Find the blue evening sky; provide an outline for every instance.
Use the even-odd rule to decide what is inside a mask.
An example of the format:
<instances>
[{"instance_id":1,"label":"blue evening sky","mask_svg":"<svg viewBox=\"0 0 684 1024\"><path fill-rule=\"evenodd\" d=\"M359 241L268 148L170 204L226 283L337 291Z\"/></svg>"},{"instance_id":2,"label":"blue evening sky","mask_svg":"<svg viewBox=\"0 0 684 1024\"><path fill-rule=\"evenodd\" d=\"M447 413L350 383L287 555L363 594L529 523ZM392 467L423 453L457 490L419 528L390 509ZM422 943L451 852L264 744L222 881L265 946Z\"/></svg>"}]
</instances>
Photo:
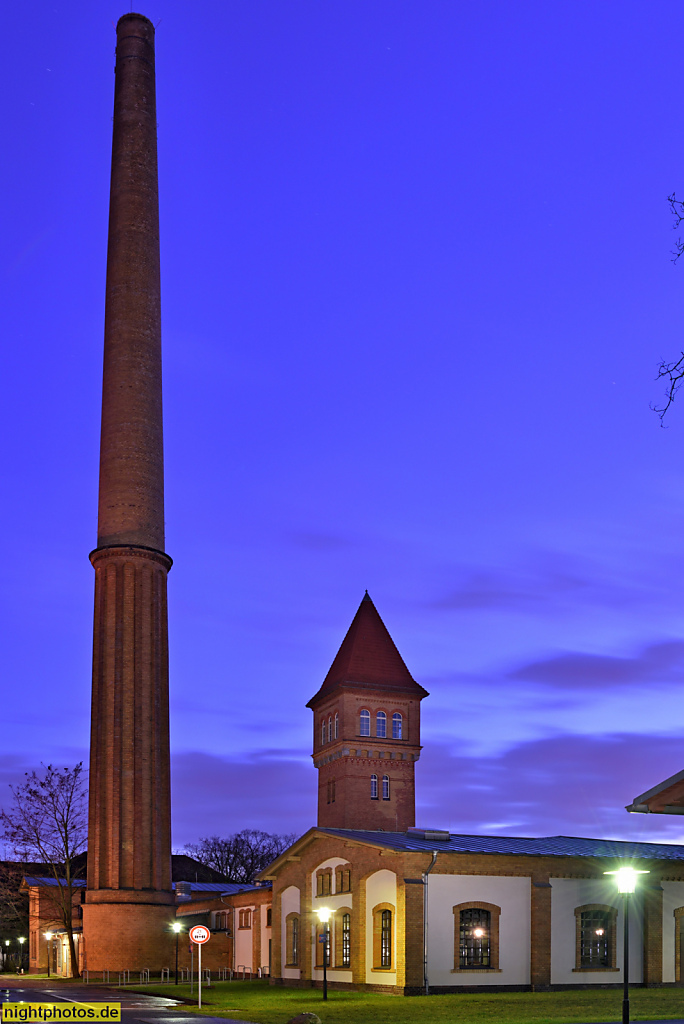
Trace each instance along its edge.
<instances>
[{"instance_id":1,"label":"blue evening sky","mask_svg":"<svg viewBox=\"0 0 684 1024\"><path fill-rule=\"evenodd\" d=\"M300 832L316 821L309 697L317 690L367 587L414 676L432 693L423 705L424 756L418 766L418 823L464 831L681 839L680 818L628 816L623 809L633 797L684 766L684 394L663 431L648 405L662 397L656 366L684 349L684 269L670 262L675 236L665 197L684 188L680 44L684 12L680 2L491 0L487 4L435 0L146 0L157 31L168 549L175 562L169 581L175 845L246 826ZM109 0L27 0L4 11L5 52L0 66L2 118L2 500L0 790L41 762L69 763L87 755L93 575L87 556L95 541L103 304L113 81L114 22L129 6Z\"/></svg>"}]
</instances>

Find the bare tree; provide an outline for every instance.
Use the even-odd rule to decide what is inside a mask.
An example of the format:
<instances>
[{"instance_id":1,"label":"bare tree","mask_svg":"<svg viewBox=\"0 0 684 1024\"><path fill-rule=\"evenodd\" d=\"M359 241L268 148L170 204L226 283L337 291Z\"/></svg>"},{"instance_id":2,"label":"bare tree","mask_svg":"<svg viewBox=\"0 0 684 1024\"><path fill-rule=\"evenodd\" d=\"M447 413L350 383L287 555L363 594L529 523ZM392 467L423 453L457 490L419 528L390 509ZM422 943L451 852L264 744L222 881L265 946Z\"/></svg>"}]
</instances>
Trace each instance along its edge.
<instances>
[{"instance_id":1,"label":"bare tree","mask_svg":"<svg viewBox=\"0 0 684 1024\"><path fill-rule=\"evenodd\" d=\"M78 889L75 885L75 860L85 849L87 841L87 819L85 774L82 762L71 768L56 768L49 764L41 777L37 772L26 773L27 782L17 787L12 787L13 803L9 810L0 810L0 827L5 840L20 859L41 862L54 884L45 887L42 894L50 900L55 910L55 918L64 926L68 939L73 977L80 977L73 933L72 917L74 902Z\"/></svg>"},{"instance_id":2,"label":"bare tree","mask_svg":"<svg viewBox=\"0 0 684 1024\"><path fill-rule=\"evenodd\" d=\"M223 874L229 882L240 883L249 883L296 839L296 834L271 834L257 830L246 829L223 838L215 836L202 838L195 844L188 844L185 848L190 855L200 862Z\"/></svg>"},{"instance_id":3,"label":"bare tree","mask_svg":"<svg viewBox=\"0 0 684 1024\"><path fill-rule=\"evenodd\" d=\"M679 359L669 362L662 360L658 368L657 380L665 379L667 383L665 394L665 403L661 406L650 406L658 415L662 423L665 415L674 401L676 396L684 381L684 351L681 350ZM674 192L667 198L674 218L673 230L677 231L684 222L684 201L678 200ZM672 251L672 261L675 265L684 253L684 240L679 236L675 243L675 247Z\"/></svg>"}]
</instances>

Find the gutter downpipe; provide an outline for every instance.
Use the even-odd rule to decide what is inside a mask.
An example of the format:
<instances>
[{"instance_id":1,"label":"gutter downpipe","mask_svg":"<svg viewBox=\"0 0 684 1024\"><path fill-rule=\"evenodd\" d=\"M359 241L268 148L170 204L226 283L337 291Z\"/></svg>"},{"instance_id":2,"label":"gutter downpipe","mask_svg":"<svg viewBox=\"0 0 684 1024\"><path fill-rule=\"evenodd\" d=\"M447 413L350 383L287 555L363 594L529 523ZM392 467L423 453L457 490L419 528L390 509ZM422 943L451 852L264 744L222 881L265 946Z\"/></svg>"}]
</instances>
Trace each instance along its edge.
<instances>
[{"instance_id":1,"label":"gutter downpipe","mask_svg":"<svg viewBox=\"0 0 684 1024\"><path fill-rule=\"evenodd\" d=\"M429 996L428 961L428 877L436 862L438 854L438 850L432 850L432 861L423 876L423 936L424 958L424 994Z\"/></svg>"}]
</instances>

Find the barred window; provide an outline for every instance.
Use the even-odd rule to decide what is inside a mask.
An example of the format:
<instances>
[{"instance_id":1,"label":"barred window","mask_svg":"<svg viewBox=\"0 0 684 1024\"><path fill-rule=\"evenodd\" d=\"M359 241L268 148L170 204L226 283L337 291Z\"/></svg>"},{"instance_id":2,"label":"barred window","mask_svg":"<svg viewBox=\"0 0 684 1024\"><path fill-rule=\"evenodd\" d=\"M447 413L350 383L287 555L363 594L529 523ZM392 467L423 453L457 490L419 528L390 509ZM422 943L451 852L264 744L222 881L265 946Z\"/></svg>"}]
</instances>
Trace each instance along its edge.
<instances>
[{"instance_id":1,"label":"barred window","mask_svg":"<svg viewBox=\"0 0 684 1024\"><path fill-rule=\"evenodd\" d=\"M392 738L400 740L403 738L402 732L403 722L402 715L399 713L394 713L392 717Z\"/></svg>"},{"instance_id":2,"label":"barred window","mask_svg":"<svg viewBox=\"0 0 684 1024\"><path fill-rule=\"evenodd\" d=\"M387 775L383 775L382 782L382 794L383 800L390 800L390 777Z\"/></svg>"},{"instance_id":3,"label":"barred window","mask_svg":"<svg viewBox=\"0 0 684 1024\"><path fill-rule=\"evenodd\" d=\"M380 967L387 968L391 967L392 959L392 914L390 910L383 910L381 914L381 948Z\"/></svg>"},{"instance_id":4,"label":"barred window","mask_svg":"<svg viewBox=\"0 0 684 1024\"><path fill-rule=\"evenodd\" d=\"M386 738L386 725L387 717L385 712L379 711L376 716L376 736L379 738Z\"/></svg>"},{"instance_id":5,"label":"barred window","mask_svg":"<svg viewBox=\"0 0 684 1024\"><path fill-rule=\"evenodd\" d=\"M370 711L363 709L360 713L360 736L370 736Z\"/></svg>"},{"instance_id":6,"label":"barred window","mask_svg":"<svg viewBox=\"0 0 684 1024\"><path fill-rule=\"evenodd\" d=\"M612 967L612 949L613 916L609 911L598 909L591 909L580 913L580 967Z\"/></svg>"},{"instance_id":7,"label":"barred window","mask_svg":"<svg viewBox=\"0 0 684 1024\"><path fill-rule=\"evenodd\" d=\"M468 908L460 911L460 939L459 968L466 969L489 968L491 964L491 950L490 946L491 930L491 911L479 908Z\"/></svg>"},{"instance_id":8,"label":"barred window","mask_svg":"<svg viewBox=\"0 0 684 1024\"><path fill-rule=\"evenodd\" d=\"M351 967L351 962L350 919L350 913L344 913L342 920L342 967Z\"/></svg>"},{"instance_id":9,"label":"barred window","mask_svg":"<svg viewBox=\"0 0 684 1024\"><path fill-rule=\"evenodd\" d=\"M378 799L378 777L376 774L372 774L370 779L371 783L371 799Z\"/></svg>"}]
</instances>

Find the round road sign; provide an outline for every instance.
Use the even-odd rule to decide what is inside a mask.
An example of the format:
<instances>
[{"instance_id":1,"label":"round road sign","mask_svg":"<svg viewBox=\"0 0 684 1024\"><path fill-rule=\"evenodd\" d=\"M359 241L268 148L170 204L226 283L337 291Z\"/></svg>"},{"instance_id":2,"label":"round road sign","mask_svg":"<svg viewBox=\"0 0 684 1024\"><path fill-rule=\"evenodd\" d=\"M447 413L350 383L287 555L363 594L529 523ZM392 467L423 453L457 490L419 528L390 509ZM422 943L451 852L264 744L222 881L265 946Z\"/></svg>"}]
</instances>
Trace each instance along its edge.
<instances>
[{"instance_id":1,"label":"round road sign","mask_svg":"<svg viewBox=\"0 0 684 1024\"><path fill-rule=\"evenodd\" d=\"M207 942L211 936L210 930L204 926L198 925L189 930L189 936L192 941L197 944L202 944Z\"/></svg>"}]
</instances>

